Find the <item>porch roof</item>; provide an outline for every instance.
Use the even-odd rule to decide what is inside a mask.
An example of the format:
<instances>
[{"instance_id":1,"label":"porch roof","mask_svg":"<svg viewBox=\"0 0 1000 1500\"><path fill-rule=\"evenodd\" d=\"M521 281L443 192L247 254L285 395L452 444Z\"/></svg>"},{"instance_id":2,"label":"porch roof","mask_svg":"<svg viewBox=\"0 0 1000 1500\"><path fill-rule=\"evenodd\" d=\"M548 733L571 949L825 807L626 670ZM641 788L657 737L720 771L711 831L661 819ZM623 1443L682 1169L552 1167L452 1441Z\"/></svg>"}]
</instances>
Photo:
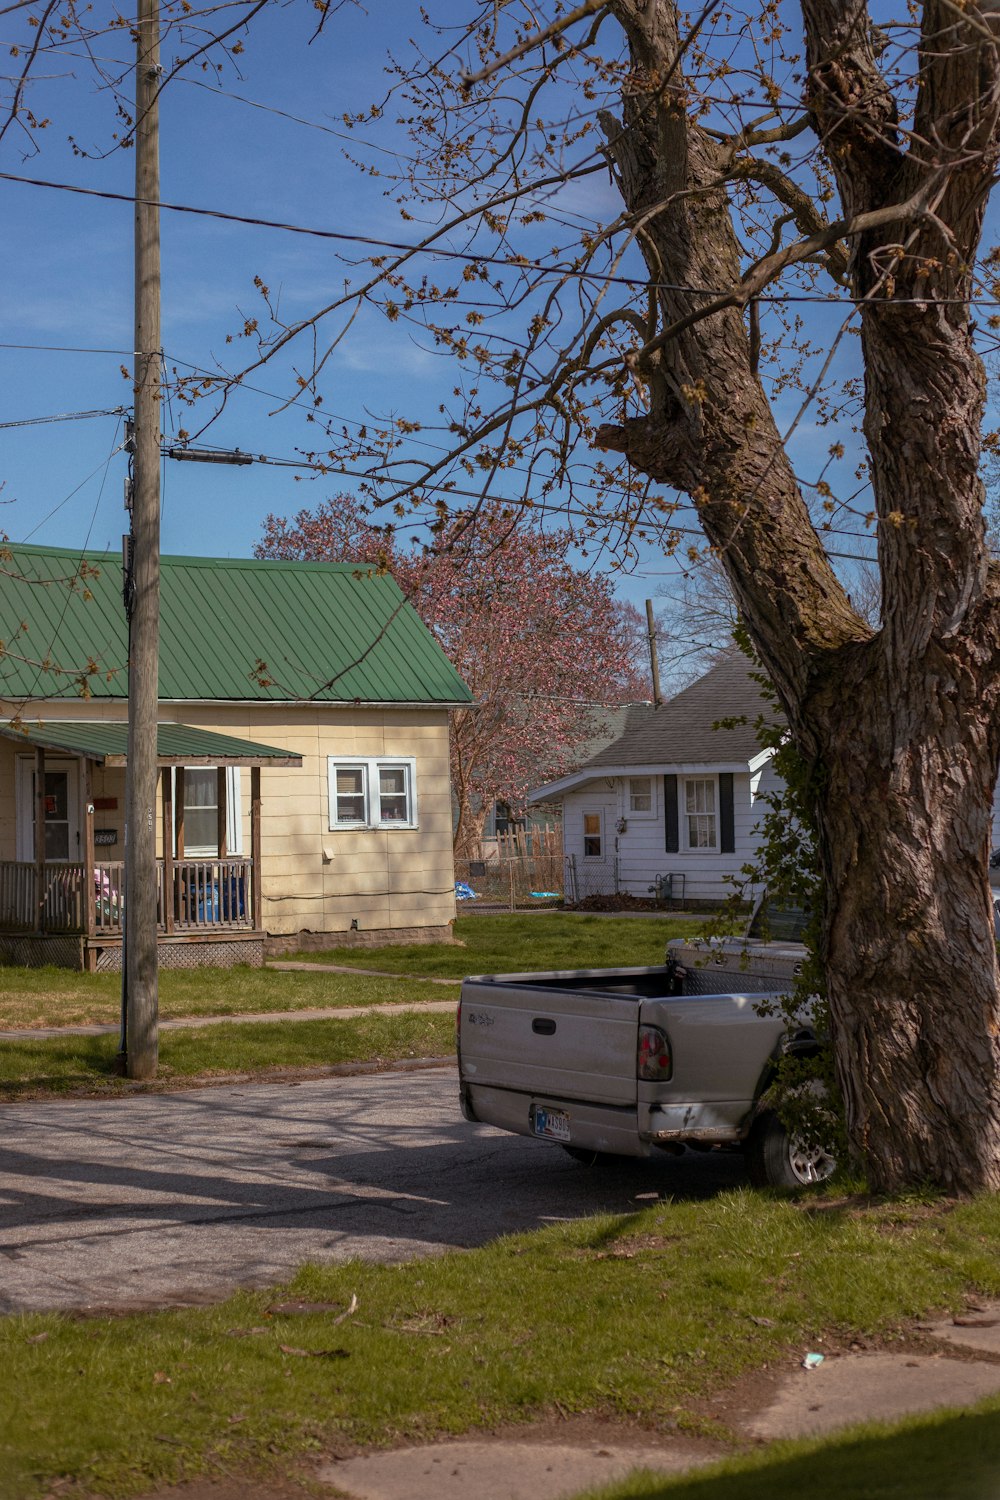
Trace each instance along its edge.
<instances>
[{"instance_id":1,"label":"porch roof","mask_svg":"<svg viewBox=\"0 0 1000 1500\"><path fill-rule=\"evenodd\" d=\"M176 723L158 723L157 728L157 761L159 765L266 766L301 767L302 756L281 748ZM36 721L29 722L0 721L0 736L23 744L50 751L84 757L109 767L121 767L126 764L128 725L124 722L84 721Z\"/></svg>"}]
</instances>

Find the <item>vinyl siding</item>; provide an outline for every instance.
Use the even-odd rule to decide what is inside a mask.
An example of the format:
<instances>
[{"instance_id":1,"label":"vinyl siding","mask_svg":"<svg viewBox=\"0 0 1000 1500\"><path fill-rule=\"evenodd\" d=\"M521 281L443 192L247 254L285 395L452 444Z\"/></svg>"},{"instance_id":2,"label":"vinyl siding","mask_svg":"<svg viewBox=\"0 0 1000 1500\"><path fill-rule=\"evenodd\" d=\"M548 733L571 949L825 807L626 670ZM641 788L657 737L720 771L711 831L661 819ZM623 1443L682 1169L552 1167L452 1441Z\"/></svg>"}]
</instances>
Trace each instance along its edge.
<instances>
[{"instance_id":1,"label":"vinyl siding","mask_svg":"<svg viewBox=\"0 0 1000 1500\"><path fill-rule=\"evenodd\" d=\"M582 812L603 808L609 855L617 854L621 891L645 898L658 875L684 874L686 900L721 901L731 894L742 865L753 858L760 840L756 829L765 808L758 802L761 795L776 786L778 780L769 764L752 779L749 771L733 775L735 852L681 849L678 853L665 852L664 775L653 776L654 816L647 817L630 812L628 778L615 778L613 787L607 787L604 779L566 794L563 801L565 853L575 854L579 866L582 861ZM614 827L619 817L626 820L625 832L617 834ZM696 772L700 776L714 775L710 766ZM684 773L678 779L682 789Z\"/></svg>"},{"instance_id":2,"label":"vinyl siding","mask_svg":"<svg viewBox=\"0 0 1000 1500\"><path fill-rule=\"evenodd\" d=\"M283 936L303 931L330 933L332 942L356 920L360 929L444 926L455 916L447 712L431 706L411 709L340 707L321 705L186 705L161 705L160 719L264 742L302 756L302 767L264 767L261 772L261 836L263 924L270 935ZM414 758L419 826L412 829L329 829L328 759L357 756ZM0 859L15 858L15 742L0 741ZM97 827L117 827L120 843L106 851L108 859L122 859L125 771L96 769L93 795L118 797L118 810L95 814ZM85 720L125 718L126 705L89 702L51 704L47 717ZM243 849L249 858L251 778L249 768L241 774ZM162 820L158 817L158 854Z\"/></svg>"}]
</instances>

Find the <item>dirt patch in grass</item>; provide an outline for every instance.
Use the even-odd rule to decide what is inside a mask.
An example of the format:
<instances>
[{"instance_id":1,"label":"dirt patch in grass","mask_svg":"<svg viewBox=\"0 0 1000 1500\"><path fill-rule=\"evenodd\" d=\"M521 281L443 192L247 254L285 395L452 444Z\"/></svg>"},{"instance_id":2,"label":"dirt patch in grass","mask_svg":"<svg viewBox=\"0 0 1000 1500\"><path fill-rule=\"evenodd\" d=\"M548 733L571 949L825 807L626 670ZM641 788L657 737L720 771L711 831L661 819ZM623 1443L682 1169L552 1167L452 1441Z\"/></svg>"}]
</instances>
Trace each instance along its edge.
<instances>
[{"instance_id":1,"label":"dirt patch in grass","mask_svg":"<svg viewBox=\"0 0 1000 1500\"><path fill-rule=\"evenodd\" d=\"M609 1245L606 1255L611 1258L630 1257L642 1252L669 1250L678 1243L679 1237L650 1234L642 1234L633 1236L625 1236L616 1240Z\"/></svg>"},{"instance_id":2,"label":"dirt patch in grass","mask_svg":"<svg viewBox=\"0 0 1000 1500\"><path fill-rule=\"evenodd\" d=\"M564 910L582 912L642 912L654 915L666 915L665 909L652 900L623 893L619 894L597 895L587 897L574 904L567 904Z\"/></svg>"}]
</instances>

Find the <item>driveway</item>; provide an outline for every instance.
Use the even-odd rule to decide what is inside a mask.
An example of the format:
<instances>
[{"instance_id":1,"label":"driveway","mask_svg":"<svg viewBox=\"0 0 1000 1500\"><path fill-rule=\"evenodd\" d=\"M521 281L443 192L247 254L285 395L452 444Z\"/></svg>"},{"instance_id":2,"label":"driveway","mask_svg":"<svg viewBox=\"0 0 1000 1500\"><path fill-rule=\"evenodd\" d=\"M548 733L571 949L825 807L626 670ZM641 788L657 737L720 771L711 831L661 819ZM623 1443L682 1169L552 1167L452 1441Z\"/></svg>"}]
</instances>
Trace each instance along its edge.
<instances>
[{"instance_id":1,"label":"driveway","mask_svg":"<svg viewBox=\"0 0 1000 1500\"><path fill-rule=\"evenodd\" d=\"M558 1147L469 1124L459 1114L455 1069L450 1068L261 1085L246 1084L98 1101L50 1101L0 1106L0 1313L51 1308L137 1307L212 1300L240 1286L273 1284L307 1261L322 1263L357 1257L390 1262L483 1243L496 1236L602 1211L626 1212L661 1194L702 1197L744 1181L741 1157L691 1154L587 1170L572 1162Z\"/></svg>"}]
</instances>

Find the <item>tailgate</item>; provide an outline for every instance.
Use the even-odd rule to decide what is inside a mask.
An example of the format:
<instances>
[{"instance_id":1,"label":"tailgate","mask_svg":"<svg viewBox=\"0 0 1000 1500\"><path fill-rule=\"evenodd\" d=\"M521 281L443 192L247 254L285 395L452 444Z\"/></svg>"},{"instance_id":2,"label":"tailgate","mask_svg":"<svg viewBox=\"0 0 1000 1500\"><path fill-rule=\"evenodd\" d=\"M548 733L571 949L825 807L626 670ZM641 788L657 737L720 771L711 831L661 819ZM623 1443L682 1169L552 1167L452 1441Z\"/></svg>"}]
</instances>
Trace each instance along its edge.
<instances>
[{"instance_id":1,"label":"tailgate","mask_svg":"<svg viewBox=\"0 0 1000 1500\"><path fill-rule=\"evenodd\" d=\"M634 995L605 994L595 990L565 991L501 979L466 981L462 990L460 1037L461 1076L465 1081L559 1099L580 1099L618 1105L635 1105L637 1097L636 1060L640 999Z\"/></svg>"}]
</instances>

